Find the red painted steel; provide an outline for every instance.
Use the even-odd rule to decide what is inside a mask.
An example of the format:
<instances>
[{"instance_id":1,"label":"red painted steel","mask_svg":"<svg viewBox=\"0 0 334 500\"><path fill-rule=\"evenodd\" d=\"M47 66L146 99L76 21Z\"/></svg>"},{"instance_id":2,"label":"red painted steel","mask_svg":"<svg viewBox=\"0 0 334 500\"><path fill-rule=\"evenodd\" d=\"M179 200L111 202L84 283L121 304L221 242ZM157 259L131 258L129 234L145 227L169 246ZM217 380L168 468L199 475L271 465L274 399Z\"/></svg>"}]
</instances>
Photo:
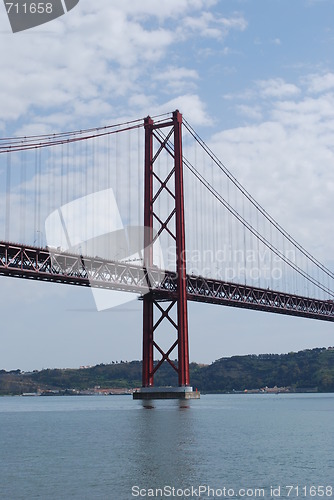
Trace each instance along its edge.
<instances>
[{"instance_id":1,"label":"red painted steel","mask_svg":"<svg viewBox=\"0 0 334 500\"><path fill-rule=\"evenodd\" d=\"M154 290L144 297L143 316L143 387L148 387L154 385L154 375L165 360L178 372L178 382L180 386L189 386L189 375L188 319L187 312L186 268L185 255L185 232L184 209L183 179L182 142L182 116L179 111L175 111L171 120L155 124L149 116L144 121L145 133L145 180L144 209L144 223L146 228L150 228L150 239L145 243L146 251L146 264L149 268L153 264L152 255L152 244L148 250L148 245L153 239L153 225L155 220L159 224L158 235L165 231L176 240L176 273L177 277L176 292L176 297L165 310L158 303L162 299L170 302L170 293L168 292L162 297L156 295ZM157 329L164 320L169 321L176 330L177 338L168 351L164 352L154 339L154 335ZM174 200L174 206L170 213L165 221L161 220L161 216L155 209L155 204L161 194L165 189ZM167 150L174 157L174 165L164 181L155 166L155 161L162 152ZM171 128L165 140L155 133L156 129ZM178 347L178 363L177 367L169 357L176 347ZM154 347L162 357L154 368L153 357ZM177 324L172 320L170 313L175 303L177 307ZM174 134L174 152L167 148L167 141ZM174 194L170 189L167 184L174 174ZM167 225L175 216L175 234ZM153 176L160 185L155 194L153 190ZM154 311L161 314L159 319L154 323ZM159 145L155 154L153 150L155 142Z\"/></svg>"},{"instance_id":2,"label":"red painted steel","mask_svg":"<svg viewBox=\"0 0 334 500\"><path fill-rule=\"evenodd\" d=\"M148 116L144 121L145 133L145 154L144 195L144 224L145 228L144 237L144 257L146 266L151 268L153 263L152 247L153 233L153 205L152 201L153 197L153 138L152 134L153 128L153 120ZM148 387L153 385L153 366L154 362L153 357L153 297L152 292L144 296L143 303L143 358L142 381L143 387Z\"/></svg>"},{"instance_id":3,"label":"red painted steel","mask_svg":"<svg viewBox=\"0 0 334 500\"><path fill-rule=\"evenodd\" d=\"M176 242L177 264L177 280L178 302L178 359L179 365L178 369L179 381L179 386L186 386L190 384L189 375L189 357L188 334L187 298L186 287L185 230L184 203L183 174L182 151L182 115L177 111L173 113L174 129L174 154L175 176L175 197L176 219Z\"/></svg>"}]
</instances>

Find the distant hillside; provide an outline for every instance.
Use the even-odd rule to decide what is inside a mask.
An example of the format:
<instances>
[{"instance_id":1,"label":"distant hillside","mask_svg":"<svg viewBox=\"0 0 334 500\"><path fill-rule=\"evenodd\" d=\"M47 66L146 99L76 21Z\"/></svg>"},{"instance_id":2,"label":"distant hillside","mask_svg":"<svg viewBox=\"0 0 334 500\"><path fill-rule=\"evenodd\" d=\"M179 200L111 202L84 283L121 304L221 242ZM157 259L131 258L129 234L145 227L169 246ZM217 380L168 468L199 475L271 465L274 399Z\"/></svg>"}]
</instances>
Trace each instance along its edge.
<instances>
[{"instance_id":1,"label":"distant hillside","mask_svg":"<svg viewBox=\"0 0 334 500\"><path fill-rule=\"evenodd\" d=\"M193 362L190 366L191 384L203 392L226 392L250 390L266 387L289 387L293 390L313 389L322 392L334 392L334 348L318 348L282 355L272 354L240 356L234 356L230 358L222 358L209 365L200 365ZM141 386L141 377L142 363L138 361L123 363L101 364L90 368L80 369L51 369L24 373L19 370L8 372L0 370L0 395L15 394L47 390L64 390L68 389L85 390L98 386L102 388L133 388ZM165 362L155 376L155 385L177 385L176 372Z\"/></svg>"},{"instance_id":2,"label":"distant hillside","mask_svg":"<svg viewBox=\"0 0 334 500\"><path fill-rule=\"evenodd\" d=\"M317 348L319 349L308 350L281 355L272 354L240 356L234 356L230 358L223 358L195 373L192 378L192 385L196 384L204 390L212 392L229 392L235 390L255 389L266 387L290 387L294 390L309 389L316 389L320 392L334 392L334 349Z\"/></svg>"}]
</instances>

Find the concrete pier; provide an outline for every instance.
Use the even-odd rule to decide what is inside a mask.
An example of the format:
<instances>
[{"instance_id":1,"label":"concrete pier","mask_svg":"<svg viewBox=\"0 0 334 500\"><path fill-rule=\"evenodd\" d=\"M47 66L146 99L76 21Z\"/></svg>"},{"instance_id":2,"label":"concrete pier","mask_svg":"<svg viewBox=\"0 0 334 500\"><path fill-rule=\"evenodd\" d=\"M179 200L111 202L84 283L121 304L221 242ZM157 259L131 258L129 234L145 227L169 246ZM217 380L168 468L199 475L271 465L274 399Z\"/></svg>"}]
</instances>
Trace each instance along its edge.
<instances>
[{"instance_id":1,"label":"concrete pier","mask_svg":"<svg viewBox=\"0 0 334 500\"><path fill-rule=\"evenodd\" d=\"M192 387L187 386L185 387L144 387L134 392L133 393L133 399L140 400L166 399L178 399L182 400L195 399L200 399L200 391L193 391Z\"/></svg>"}]
</instances>

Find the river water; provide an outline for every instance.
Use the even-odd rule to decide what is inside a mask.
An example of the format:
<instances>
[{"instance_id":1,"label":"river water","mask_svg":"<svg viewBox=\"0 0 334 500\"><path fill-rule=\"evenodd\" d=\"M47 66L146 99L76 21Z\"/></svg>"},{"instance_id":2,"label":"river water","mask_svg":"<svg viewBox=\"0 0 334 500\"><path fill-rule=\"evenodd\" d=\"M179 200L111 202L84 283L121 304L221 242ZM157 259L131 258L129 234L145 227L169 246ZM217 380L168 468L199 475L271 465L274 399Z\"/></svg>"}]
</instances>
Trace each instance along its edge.
<instances>
[{"instance_id":1,"label":"river water","mask_svg":"<svg viewBox=\"0 0 334 500\"><path fill-rule=\"evenodd\" d=\"M140 498L334 498L334 394L299 394L257 395L202 395L201 399L187 402L169 401L141 402L125 396L0 397L0 500L52 499L115 499L126 500Z\"/></svg>"}]
</instances>

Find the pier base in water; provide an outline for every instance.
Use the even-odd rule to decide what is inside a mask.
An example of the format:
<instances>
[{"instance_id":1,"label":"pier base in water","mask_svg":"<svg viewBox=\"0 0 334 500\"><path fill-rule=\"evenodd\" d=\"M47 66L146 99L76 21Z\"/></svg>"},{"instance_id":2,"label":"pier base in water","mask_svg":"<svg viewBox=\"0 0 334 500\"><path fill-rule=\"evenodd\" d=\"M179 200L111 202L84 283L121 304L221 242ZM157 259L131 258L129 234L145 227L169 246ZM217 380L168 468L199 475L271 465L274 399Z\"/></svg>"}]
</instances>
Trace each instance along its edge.
<instances>
[{"instance_id":1,"label":"pier base in water","mask_svg":"<svg viewBox=\"0 0 334 500\"><path fill-rule=\"evenodd\" d=\"M187 386L185 387L144 387L138 390L133 393L133 399L140 400L166 399L178 399L182 400L195 399L200 399L200 391L193 391L192 387Z\"/></svg>"}]
</instances>

